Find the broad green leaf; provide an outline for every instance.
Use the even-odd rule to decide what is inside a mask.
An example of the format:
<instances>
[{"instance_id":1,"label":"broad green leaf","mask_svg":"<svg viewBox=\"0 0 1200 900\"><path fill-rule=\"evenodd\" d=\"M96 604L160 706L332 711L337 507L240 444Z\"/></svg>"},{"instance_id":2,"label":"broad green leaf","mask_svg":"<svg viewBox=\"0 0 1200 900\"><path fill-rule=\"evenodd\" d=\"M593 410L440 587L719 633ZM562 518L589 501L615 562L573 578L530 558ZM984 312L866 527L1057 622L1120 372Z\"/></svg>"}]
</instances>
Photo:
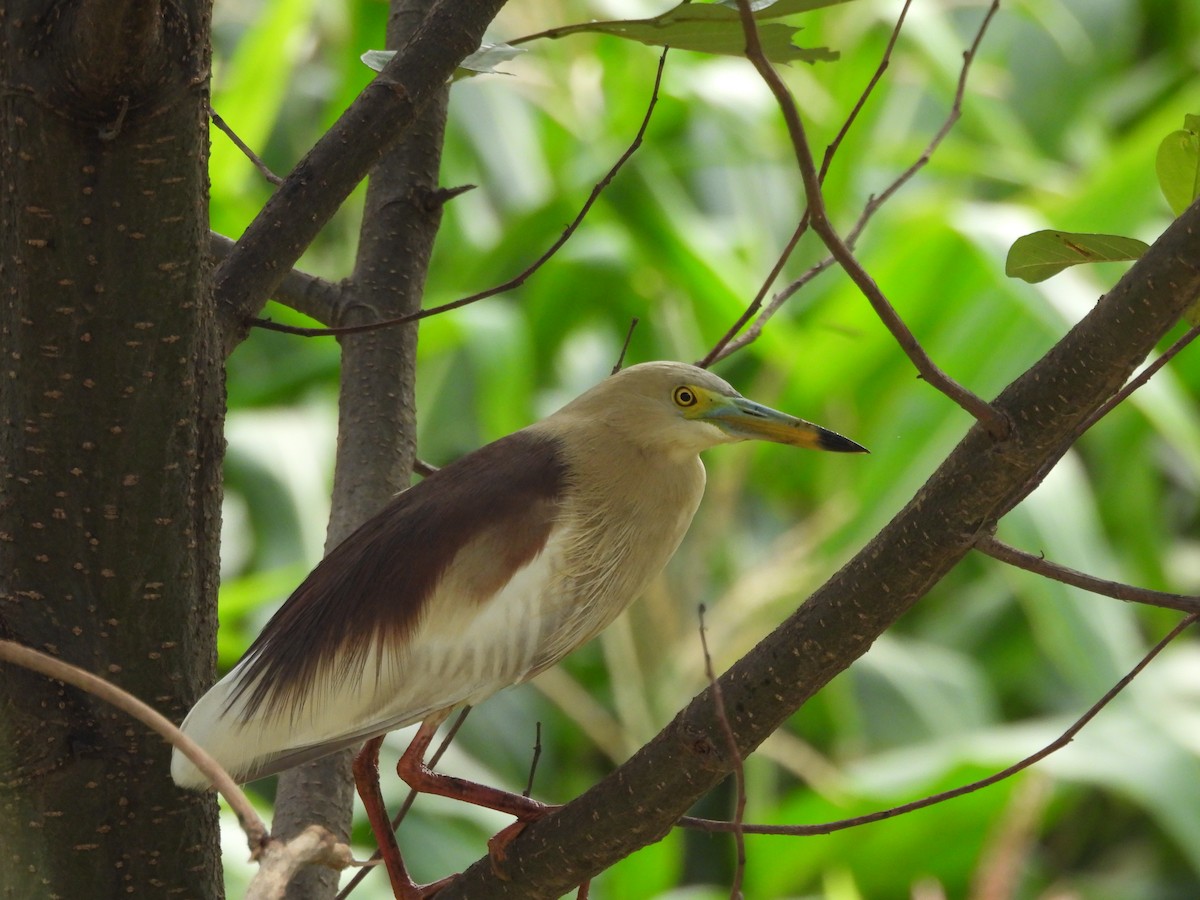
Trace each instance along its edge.
<instances>
[{"instance_id":1,"label":"broad green leaf","mask_svg":"<svg viewBox=\"0 0 1200 900\"><path fill-rule=\"evenodd\" d=\"M653 18L583 23L556 28L532 37L561 37L571 34L592 32L613 35L653 46L661 46L718 55L744 56L745 40L736 3L732 0L713 3L683 3ZM842 3L850 0L768 0L752 4L755 18L760 21L759 35L765 56L774 63L833 61L840 55L827 48L801 48L792 43L799 27L767 21Z\"/></svg>"},{"instance_id":2,"label":"broad green leaf","mask_svg":"<svg viewBox=\"0 0 1200 900\"><path fill-rule=\"evenodd\" d=\"M1146 243L1133 238L1115 235L1076 233L1048 230L1043 230L1019 237L1009 250L1005 270L1007 275L1032 283L1043 281L1071 266L1086 263L1135 260L1149 247Z\"/></svg>"},{"instance_id":3,"label":"broad green leaf","mask_svg":"<svg viewBox=\"0 0 1200 900\"><path fill-rule=\"evenodd\" d=\"M468 56L459 64L457 77L463 77L475 74L509 74L498 71L495 67L526 51L503 43L495 44L483 43L478 50ZM362 62L375 71L381 71L394 56L396 51L378 50L369 50L361 55Z\"/></svg>"},{"instance_id":4,"label":"broad green leaf","mask_svg":"<svg viewBox=\"0 0 1200 900\"><path fill-rule=\"evenodd\" d=\"M1161 189L1174 213L1179 216L1200 194L1200 115L1186 115L1183 129L1168 134L1159 145L1156 158L1156 171Z\"/></svg>"}]
</instances>

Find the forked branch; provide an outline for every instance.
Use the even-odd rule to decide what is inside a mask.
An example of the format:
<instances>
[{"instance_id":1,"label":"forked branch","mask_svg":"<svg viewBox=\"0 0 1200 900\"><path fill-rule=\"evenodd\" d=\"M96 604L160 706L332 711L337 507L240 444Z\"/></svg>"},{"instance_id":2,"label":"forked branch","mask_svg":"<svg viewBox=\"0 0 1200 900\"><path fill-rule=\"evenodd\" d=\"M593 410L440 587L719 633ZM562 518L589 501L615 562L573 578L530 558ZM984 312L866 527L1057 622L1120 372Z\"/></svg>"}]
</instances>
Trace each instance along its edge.
<instances>
[{"instance_id":1,"label":"forked branch","mask_svg":"<svg viewBox=\"0 0 1200 900\"><path fill-rule=\"evenodd\" d=\"M746 55L773 94L782 113L793 147L808 203L807 215L813 230L818 234L837 263L846 271L925 380L959 404L985 426L994 440L1009 435L1011 426L997 410L944 373L933 361L838 233L830 219L824 203L818 171L798 109L790 92L763 51L749 0L736 0L746 38ZM989 19L996 7L995 2L988 13Z\"/></svg>"},{"instance_id":2,"label":"forked branch","mask_svg":"<svg viewBox=\"0 0 1200 900\"><path fill-rule=\"evenodd\" d=\"M724 358L756 340L770 320L788 300L836 262L833 256L826 256L773 295L764 307L762 300L808 223L806 217L791 239L755 299L735 324L703 359L706 365ZM853 252L859 239L877 212L926 165L960 118L970 69L998 4L996 0L982 20L969 48L964 53L954 96L946 118L915 161L879 193L869 197L853 226L845 235L844 243ZM864 105L870 93L890 64L891 55L909 7L906 2L893 30L880 64L834 140L826 149L818 179L822 184L838 147ZM748 321L750 326L741 331Z\"/></svg>"},{"instance_id":3,"label":"forked branch","mask_svg":"<svg viewBox=\"0 0 1200 900\"><path fill-rule=\"evenodd\" d=\"M306 328L286 325L256 318L249 320L256 327L307 337L341 336L394 327L451 311L518 288L555 255L575 233L604 190L642 144L657 103L667 54L665 49L660 57L648 106L634 139L609 170L595 185L577 214L550 247L521 272L501 284L453 301L406 315L378 321L348 326L324 328Z\"/></svg>"},{"instance_id":4,"label":"forked branch","mask_svg":"<svg viewBox=\"0 0 1200 900\"><path fill-rule=\"evenodd\" d=\"M400 54L396 55L289 174L237 242L236 248L214 272L214 290L223 316L227 353L243 338L248 319L258 313L280 281L371 168L404 135L430 97L442 90L461 60L478 48L486 28L503 5L504 0L436 3Z\"/></svg>"},{"instance_id":5,"label":"forked branch","mask_svg":"<svg viewBox=\"0 0 1200 900\"><path fill-rule=\"evenodd\" d=\"M764 311L762 306L768 292L779 276L800 240L809 229L809 218L806 211L752 301L734 323L697 365L706 368L757 338L766 322L794 291L784 296L778 293ZM835 154L889 65L892 53L906 18L912 0L905 0L878 66L834 139L826 149L818 179L818 183L823 183ZM739 334L751 319L755 320L750 332L738 338ZM822 270L832 264L832 258L828 258L821 266Z\"/></svg>"}]
</instances>

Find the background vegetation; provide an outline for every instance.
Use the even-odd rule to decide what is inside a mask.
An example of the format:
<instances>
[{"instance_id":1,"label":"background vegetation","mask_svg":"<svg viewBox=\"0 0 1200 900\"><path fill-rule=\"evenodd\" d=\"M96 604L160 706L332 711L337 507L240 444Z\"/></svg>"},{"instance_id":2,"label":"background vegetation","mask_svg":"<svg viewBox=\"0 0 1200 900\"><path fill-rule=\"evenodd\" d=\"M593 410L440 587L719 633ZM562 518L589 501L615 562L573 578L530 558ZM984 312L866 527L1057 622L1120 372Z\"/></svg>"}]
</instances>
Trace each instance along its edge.
<instances>
[{"instance_id":1,"label":"background vegetation","mask_svg":"<svg viewBox=\"0 0 1200 900\"><path fill-rule=\"evenodd\" d=\"M603 636L533 684L498 696L473 713L442 768L519 789L526 780L537 721L543 723L535 795L556 802L575 796L657 731L705 682L695 609L704 602L714 663L720 671L769 630L903 505L969 425L966 414L922 383L852 284L832 270L798 293L755 343L716 368L748 395L837 429L873 449L868 459L803 455L778 447L725 447L709 455L710 491L685 546L652 592ZM1065 0L1004 5L972 70L962 118L925 170L876 216L858 254L935 360L954 377L988 398L1042 354L1121 272L1118 266L1073 270L1035 287L1004 277L1004 252L1016 236L1043 227L1124 233L1152 240L1171 218L1153 175L1156 144L1196 109L1200 7L1147 0ZM627 360L700 358L752 298L801 213L803 196L776 106L746 61L672 52L648 138L561 253L518 291L422 323L418 366L419 456L436 465L532 421L603 376L614 362L631 317L640 318ZM813 823L882 808L981 776L1039 748L1097 699L1179 615L1101 599L971 555L899 625L747 762L748 821ZM1012 782L912 815L823 838L748 838L746 897L1194 897L1200 882L1200 652L1181 639L1067 749ZM449 203L432 264L426 306L453 299L513 276L549 245L633 136L650 97L656 51L603 36L535 42L501 74L464 80L454 86L442 184L479 186ZM336 418L337 344L258 331L230 359L220 663L229 667L322 550ZM1186 354L1086 436L1000 529L1005 540L1081 570L1149 587L1194 592L1200 587L1195 529L1200 491L1200 363ZM382 43L385 3L270 0L216 4L213 106L275 170L285 174L372 76L358 54ZM983 5L917 0L878 89L837 155L825 193L842 229L918 155L948 114L964 51L984 14ZM877 66L901 4L858 0L804 17L801 44L839 49L840 61L786 70L818 151L832 138ZM604 873L592 897L726 897L733 863L729 838L677 832ZM504 817L423 798L400 833L417 878L433 879L475 860ZM212 227L235 238L269 196L270 187L221 134L213 132ZM656 14L661 4L529 1L507 7L491 31L499 41L584 19ZM359 209L351 202L301 263L309 271L340 279L352 266ZM233 827L226 861L231 892L239 892L244 843ZM784 278L796 277L823 255L814 239L797 253ZM373 875L355 896L389 896L383 875ZM728 815L729 791L708 800L702 814Z\"/></svg>"}]
</instances>

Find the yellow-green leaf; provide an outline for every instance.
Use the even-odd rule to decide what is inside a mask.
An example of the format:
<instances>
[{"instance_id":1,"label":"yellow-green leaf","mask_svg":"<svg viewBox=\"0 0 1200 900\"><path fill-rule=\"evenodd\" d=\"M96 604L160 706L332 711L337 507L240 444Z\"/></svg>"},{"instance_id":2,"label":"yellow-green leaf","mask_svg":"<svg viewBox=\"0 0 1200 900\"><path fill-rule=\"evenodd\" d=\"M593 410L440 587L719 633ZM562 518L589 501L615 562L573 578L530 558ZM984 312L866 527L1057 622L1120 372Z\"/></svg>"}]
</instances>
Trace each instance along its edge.
<instances>
[{"instance_id":1,"label":"yellow-green leaf","mask_svg":"<svg viewBox=\"0 0 1200 900\"><path fill-rule=\"evenodd\" d=\"M698 3L684 2L653 18L580 23L556 28L531 37L558 37L587 32L608 34L647 44L719 55L742 56L745 52L745 38L735 0L723 0L715 3ZM827 48L800 48L792 42L800 27L768 20L774 20L823 7L841 4L851 0L779 0L768 2L752 2L753 15L759 22L759 36L766 58L776 63L831 61L838 58L838 53Z\"/></svg>"},{"instance_id":2,"label":"yellow-green leaf","mask_svg":"<svg viewBox=\"0 0 1200 900\"><path fill-rule=\"evenodd\" d=\"M1200 116L1186 115L1183 129L1167 134L1158 148L1156 159L1156 171L1161 190L1174 213L1179 216L1200 194Z\"/></svg>"},{"instance_id":3,"label":"yellow-green leaf","mask_svg":"<svg viewBox=\"0 0 1200 900\"><path fill-rule=\"evenodd\" d=\"M1006 274L1032 283L1043 281L1071 266L1085 263L1134 260L1140 257L1148 247L1145 242L1124 236L1043 230L1019 237L1010 248L1006 262Z\"/></svg>"}]
</instances>

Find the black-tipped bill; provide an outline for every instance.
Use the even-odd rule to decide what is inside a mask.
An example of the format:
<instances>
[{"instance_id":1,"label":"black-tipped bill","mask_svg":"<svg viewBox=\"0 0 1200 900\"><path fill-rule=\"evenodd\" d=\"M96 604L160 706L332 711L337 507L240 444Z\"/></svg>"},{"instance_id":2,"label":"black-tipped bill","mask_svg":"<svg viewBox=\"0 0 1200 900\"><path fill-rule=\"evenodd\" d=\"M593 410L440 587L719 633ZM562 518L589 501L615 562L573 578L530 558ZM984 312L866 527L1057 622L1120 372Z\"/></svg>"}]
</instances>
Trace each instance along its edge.
<instances>
[{"instance_id":1,"label":"black-tipped bill","mask_svg":"<svg viewBox=\"0 0 1200 900\"><path fill-rule=\"evenodd\" d=\"M869 453L869 450L856 442L830 430L814 426L819 428L818 448L827 451L857 453Z\"/></svg>"},{"instance_id":2,"label":"black-tipped bill","mask_svg":"<svg viewBox=\"0 0 1200 900\"><path fill-rule=\"evenodd\" d=\"M703 417L735 438L764 440L808 448L837 452L869 452L861 445L824 427L783 413L741 397L728 397L705 413Z\"/></svg>"}]
</instances>

